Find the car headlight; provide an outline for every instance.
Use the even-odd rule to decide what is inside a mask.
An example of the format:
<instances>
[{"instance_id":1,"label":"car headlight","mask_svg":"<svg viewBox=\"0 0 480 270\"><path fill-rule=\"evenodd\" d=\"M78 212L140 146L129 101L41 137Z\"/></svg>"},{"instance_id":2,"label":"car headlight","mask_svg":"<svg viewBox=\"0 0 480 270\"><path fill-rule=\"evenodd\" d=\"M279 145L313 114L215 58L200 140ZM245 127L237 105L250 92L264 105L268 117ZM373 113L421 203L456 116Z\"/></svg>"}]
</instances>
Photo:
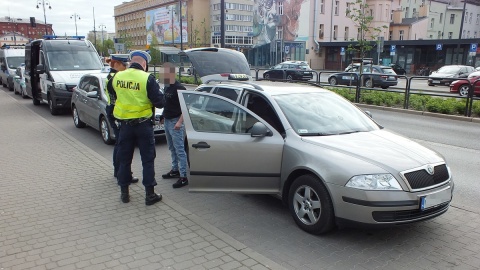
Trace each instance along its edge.
<instances>
[{"instance_id":1,"label":"car headlight","mask_svg":"<svg viewBox=\"0 0 480 270\"><path fill-rule=\"evenodd\" d=\"M346 186L347 187L366 190L402 190L400 185L393 175L389 174L374 174L372 175L360 175L352 177L347 183Z\"/></svg>"},{"instance_id":2,"label":"car headlight","mask_svg":"<svg viewBox=\"0 0 480 270\"><path fill-rule=\"evenodd\" d=\"M67 90L67 87L65 83L55 83L54 81L53 86L56 89L63 90Z\"/></svg>"}]
</instances>

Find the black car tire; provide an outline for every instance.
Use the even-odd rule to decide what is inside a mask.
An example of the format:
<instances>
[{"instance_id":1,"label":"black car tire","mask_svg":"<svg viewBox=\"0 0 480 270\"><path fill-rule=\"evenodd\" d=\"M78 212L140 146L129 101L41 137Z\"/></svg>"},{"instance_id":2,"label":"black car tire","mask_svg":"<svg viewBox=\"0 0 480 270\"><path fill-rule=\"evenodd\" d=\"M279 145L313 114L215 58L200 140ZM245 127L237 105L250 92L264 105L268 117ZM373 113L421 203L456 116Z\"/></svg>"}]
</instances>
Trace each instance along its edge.
<instances>
[{"instance_id":1,"label":"black car tire","mask_svg":"<svg viewBox=\"0 0 480 270\"><path fill-rule=\"evenodd\" d=\"M370 79L365 79L364 86L367 88L373 88L373 81Z\"/></svg>"},{"instance_id":2,"label":"black car tire","mask_svg":"<svg viewBox=\"0 0 480 270\"><path fill-rule=\"evenodd\" d=\"M270 80L268 79L270 79L270 75L267 73L263 75L264 79Z\"/></svg>"},{"instance_id":3,"label":"black car tire","mask_svg":"<svg viewBox=\"0 0 480 270\"><path fill-rule=\"evenodd\" d=\"M21 88L21 93L20 93L23 99L29 98L28 97L26 93L26 89Z\"/></svg>"},{"instance_id":4,"label":"black car tire","mask_svg":"<svg viewBox=\"0 0 480 270\"><path fill-rule=\"evenodd\" d=\"M464 84L462 85L458 88L459 90L459 95L462 96L467 96L469 91L469 86L468 84Z\"/></svg>"},{"instance_id":5,"label":"black car tire","mask_svg":"<svg viewBox=\"0 0 480 270\"><path fill-rule=\"evenodd\" d=\"M296 179L294 181L289 191L288 202L290 211L295 222L303 230L312 234L322 234L332 230L335 225L335 219L333 205L331 198L328 191L319 178L309 174L300 176ZM312 215L316 220L311 220ZM312 207L318 204L318 208Z\"/></svg>"},{"instance_id":6,"label":"black car tire","mask_svg":"<svg viewBox=\"0 0 480 270\"><path fill-rule=\"evenodd\" d=\"M72 105L72 116L74 123L75 127L79 128L83 128L87 125L83 121L82 122L79 116L78 111L75 105Z\"/></svg>"},{"instance_id":7,"label":"black car tire","mask_svg":"<svg viewBox=\"0 0 480 270\"><path fill-rule=\"evenodd\" d=\"M19 95L19 93L16 89L15 86L13 90L15 95Z\"/></svg>"},{"instance_id":8,"label":"black car tire","mask_svg":"<svg viewBox=\"0 0 480 270\"><path fill-rule=\"evenodd\" d=\"M48 95L48 104L50 112L53 115L58 115L59 113L59 109L54 106L53 101L50 95Z\"/></svg>"},{"instance_id":9,"label":"black car tire","mask_svg":"<svg viewBox=\"0 0 480 270\"><path fill-rule=\"evenodd\" d=\"M289 81L292 81L293 79L292 75L287 75L286 79Z\"/></svg>"},{"instance_id":10,"label":"black car tire","mask_svg":"<svg viewBox=\"0 0 480 270\"><path fill-rule=\"evenodd\" d=\"M332 85L337 85L338 83L338 82L336 77L333 77L329 78L329 84Z\"/></svg>"},{"instance_id":11,"label":"black car tire","mask_svg":"<svg viewBox=\"0 0 480 270\"><path fill-rule=\"evenodd\" d=\"M388 89L390 87L388 86L381 86L382 89Z\"/></svg>"},{"instance_id":12,"label":"black car tire","mask_svg":"<svg viewBox=\"0 0 480 270\"><path fill-rule=\"evenodd\" d=\"M110 131L110 127L106 118L102 115L100 118L99 124L99 128L101 132L103 142L108 145L110 145L114 143L114 141L111 137Z\"/></svg>"}]
</instances>

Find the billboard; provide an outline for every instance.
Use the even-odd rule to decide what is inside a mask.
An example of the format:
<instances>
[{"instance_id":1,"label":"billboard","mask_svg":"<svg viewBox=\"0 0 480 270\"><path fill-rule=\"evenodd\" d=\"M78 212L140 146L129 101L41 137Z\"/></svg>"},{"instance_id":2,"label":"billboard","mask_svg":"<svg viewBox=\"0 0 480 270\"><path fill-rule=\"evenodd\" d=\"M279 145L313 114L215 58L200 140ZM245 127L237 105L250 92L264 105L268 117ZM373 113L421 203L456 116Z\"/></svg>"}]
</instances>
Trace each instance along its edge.
<instances>
[{"instance_id":1,"label":"billboard","mask_svg":"<svg viewBox=\"0 0 480 270\"><path fill-rule=\"evenodd\" d=\"M149 46L153 42L160 45L180 44L181 40L181 37L183 37L182 43L188 42L187 11L186 2L181 2L182 6L180 10L180 5L176 4L171 5L152 10L146 11L146 21L147 43ZM180 29L180 17L182 20L182 29Z\"/></svg>"}]
</instances>

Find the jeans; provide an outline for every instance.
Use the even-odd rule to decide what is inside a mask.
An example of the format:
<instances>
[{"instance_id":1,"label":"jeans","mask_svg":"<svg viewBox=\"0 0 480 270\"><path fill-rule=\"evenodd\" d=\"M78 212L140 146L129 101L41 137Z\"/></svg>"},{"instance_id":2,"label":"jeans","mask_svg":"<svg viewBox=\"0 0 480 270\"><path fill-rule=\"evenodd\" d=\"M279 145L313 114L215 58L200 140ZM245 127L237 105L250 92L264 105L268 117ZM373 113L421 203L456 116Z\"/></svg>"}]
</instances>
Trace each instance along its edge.
<instances>
[{"instance_id":1,"label":"jeans","mask_svg":"<svg viewBox=\"0 0 480 270\"><path fill-rule=\"evenodd\" d=\"M180 118L178 117L170 119L165 119L164 121L165 133L167 141L168 146L171 153L172 164L171 165L173 171L179 171L181 177L186 177L187 173L187 158L185 150L184 139L185 132L184 131L185 128L183 122L180 130L175 130L174 127Z\"/></svg>"},{"instance_id":2,"label":"jeans","mask_svg":"<svg viewBox=\"0 0 480 270\"><path fill-rule=\"evenodd\" d=\"M156 149L152 121L146 121L133 126L121 123L118 141L118 151L116 155L119 165L118 176L117 174L118 185L123 187L129 185L132 178L131 169L131 165L136 145L139 148L143 167L143 180L142 182L145 187L153 186L157 185L155 178L154 162L156 155Z\"/></svg>"}]
</instances>

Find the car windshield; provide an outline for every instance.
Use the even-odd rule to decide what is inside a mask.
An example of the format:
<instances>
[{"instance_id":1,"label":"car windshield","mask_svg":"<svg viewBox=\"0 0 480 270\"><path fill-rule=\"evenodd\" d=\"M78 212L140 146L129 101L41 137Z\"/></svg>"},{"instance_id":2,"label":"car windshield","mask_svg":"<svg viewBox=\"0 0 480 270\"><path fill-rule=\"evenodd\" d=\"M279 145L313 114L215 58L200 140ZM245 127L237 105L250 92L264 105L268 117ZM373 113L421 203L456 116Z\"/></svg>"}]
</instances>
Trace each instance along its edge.
<instances>
[{"instance_id":1,"label":"car windshield","mask_svg":"<svg viewBox=\"0 0 480 270\"><path fill-rule=\"evenodd\" d=\"M393 69L389 68L382 68L383 73L386 74L396 75L396 74Z\"/></svg>"},{"instance_id":2,"label":"car windshield","mask_svg":"<svg viewBox=\"0 0 480 270\"><path fill-rule=\"evenodd\" d=\"M60 51L51 51L47 53L47 56L50 69L54 71L84 70L102 70L103 66L98 56L95 52L87 50L64 50Z\"/></svg>"},{"instance_id":3,"label":"car windshield","mask_svg":"<svg viewBox=\"0 0 480 270\"><path fill-rule=\"evenodd\" d=\"M15 69L23 63L25 63L25 57L23 56L18 56L14 57L7 57L8 65L9 68L14 69Z\"/></svg>"},{"instance_id":4,"label":"car windshield","mask_svg":"<svg viewBox=\"0 0 480 270\"><path fill-rule=\"evenodd\" d=\"M448 74L453 73L457 73L459 71L460 67L456 66L445 66L441 67L438 71L440 73L444 73Z\"/></svg>"},{"instance_id":5,"label":"car windshield","mask_svg":"<svg viewBox=\"0 0 480 270\"><path fill-rule=\"evenodd\" d=\"M322 136L344 134L359 132L365 132L379 129L378 125L348 101L334 93L330 92L324 92L320 93L297 93L273 96L282 110L295 132L301 136Z\"/></svg>"}]
</instances>

